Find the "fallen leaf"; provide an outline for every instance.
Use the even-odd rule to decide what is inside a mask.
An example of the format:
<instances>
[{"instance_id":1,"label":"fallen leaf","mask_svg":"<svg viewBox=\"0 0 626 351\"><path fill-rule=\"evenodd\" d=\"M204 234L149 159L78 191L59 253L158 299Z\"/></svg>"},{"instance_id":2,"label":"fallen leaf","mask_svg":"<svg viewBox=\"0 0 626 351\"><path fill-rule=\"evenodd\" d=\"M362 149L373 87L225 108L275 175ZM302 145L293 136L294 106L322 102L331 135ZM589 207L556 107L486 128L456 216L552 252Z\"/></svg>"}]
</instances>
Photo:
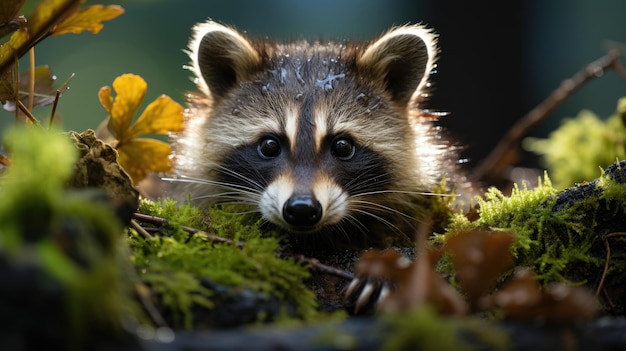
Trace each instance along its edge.
<instances>
[{"instance_id":1,"label":"fallen leaf","mask_svg":"<svg viewBox=\"0 0 626 351\"><path fill-rule=\"evenodd\" d=\"M492 289L501 275L514 266L514 258L510 251L510 247L515 237L510 233L474 230L460 233L448 239L445 244L443 250L451 254L453 266L457 278L471 306L476 309L479 298Z\"/></svg>"},{"instance_id":2,"label":"fallen leaf","mask_svg":"<svg viewBox=\"0 0 626 351\"><path fill-rule=\"evenodd\" d=\"M565 283L551 283L542 289L532 272L528 269L519 269L510 282L491 296L485 297L480 304L486 308L498 308L502 310L506 318L528 320L542 320L554 322L565 322L580 319L593 319L599 311L599 304L593 293L583 286L571 286Z\"/></svg>"},{"instance_id":3,"label":"fallen leaf","mask_svg":"<svg viewBox=\"0 0 626 351\"><path fill-rule=\"evenodd\" d=\"M356 273L360 276L366 276L391 282L396 288L380 301L380 310L387 312L397 312L413 308L418 308L428 305L434 308L441 315L462 315L467 313L468 309L467 305L460 294L450 285L442 277L434 268L433 258L439 256L437 251L434 255L430 255L430 250L426 248L426 228L430 226L425 224L418 234L415 260L411 261L407 258L392 250L380 251L373 250L363 254L355 266Z\"/></svg>"}]
</instances>

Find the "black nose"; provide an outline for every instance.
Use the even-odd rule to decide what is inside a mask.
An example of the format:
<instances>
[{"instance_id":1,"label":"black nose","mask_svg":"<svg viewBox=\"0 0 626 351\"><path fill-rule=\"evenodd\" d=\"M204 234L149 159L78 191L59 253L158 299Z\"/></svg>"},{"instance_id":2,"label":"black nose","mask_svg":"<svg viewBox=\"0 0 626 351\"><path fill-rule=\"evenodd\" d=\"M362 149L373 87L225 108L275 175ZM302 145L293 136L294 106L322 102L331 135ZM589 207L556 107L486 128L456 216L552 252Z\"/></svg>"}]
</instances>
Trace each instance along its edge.
<instances>
[{"instance_id":1,"label":"black nose","mask_svg":"<svg viewBox=\"0 0 626 351\"><path fill-rule=\"evenodd\" d=\"M283 217L286 222L294 226L303 227L309 227L318 223L322 216L322 207L320 203L313 195L301 194L293 195L285 202L283 209Z\"/></svg>"}]
</instances>

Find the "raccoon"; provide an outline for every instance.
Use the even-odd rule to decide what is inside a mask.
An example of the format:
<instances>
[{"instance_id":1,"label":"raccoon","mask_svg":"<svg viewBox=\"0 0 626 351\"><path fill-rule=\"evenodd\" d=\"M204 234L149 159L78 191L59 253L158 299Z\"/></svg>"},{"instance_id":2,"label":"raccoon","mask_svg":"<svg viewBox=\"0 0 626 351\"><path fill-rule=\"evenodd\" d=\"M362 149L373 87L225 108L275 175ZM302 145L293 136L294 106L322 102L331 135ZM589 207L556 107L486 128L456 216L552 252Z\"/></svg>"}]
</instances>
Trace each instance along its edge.
<instances>
[{"instance_id":1,"label":"raccoon","mask_svg":"<svg viewBox=\"0 0 626 351\"><path fill-rule=\"evenodd\" d=\"M188 93L187 129L175 139L175 171L181 199L191 198L197 204L236 203L251 205L269 225L288 233L296 241L343 247L385 247L401 238L411 237L425 213L426 200L454 157L449 143L443 138L431 115L420 109L429 91L429 76L434 68L438 52L436 34L421 24L396 26L370 42L339 41L317 42L300 41L278 42L267 39L253 39L234 28L210 20L195 26L188 50L198 92Z\"/></svg>"}]
</instances>

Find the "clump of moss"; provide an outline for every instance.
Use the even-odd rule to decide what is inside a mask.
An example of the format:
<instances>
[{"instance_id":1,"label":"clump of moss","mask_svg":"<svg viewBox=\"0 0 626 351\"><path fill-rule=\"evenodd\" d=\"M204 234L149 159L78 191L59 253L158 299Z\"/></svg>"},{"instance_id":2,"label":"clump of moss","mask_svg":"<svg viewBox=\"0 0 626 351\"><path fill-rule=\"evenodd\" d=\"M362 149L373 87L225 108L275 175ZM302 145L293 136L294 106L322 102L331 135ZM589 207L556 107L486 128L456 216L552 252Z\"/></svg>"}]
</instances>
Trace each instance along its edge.
<instances>
[{"instance_id":1,"label":"clump of moss","mask_svg":"<svg viewBox=\"0 0 626 351\"><path fill-rule=\"evenodd\" d=\"M545 164L556 187L562 189L576 183L592 179L597 176L598 167L607 167L617 159L626 159L626 127L624 123L626 112L626 97L618 101L617 112L605 120L601 119L591 111L583 110L574 118L565 119L560 127L551 133L547 139L531 138L525 139L523 144L526 149L542 156Z\"/></svg>"},{"instance_id":2,"label":"clump of moss","mask_svg":"<svg viewBox=\"0 0 626 351\"><path fill-rule=\"evenodd\" d=\"M552 185L547 174L535 189L528 189L526 185L514 187L510 196L506 196L494 188L490 189L483 198L477 199L480 217L474 223L462 216L455 216L446 234L435 239L445 241L446 237L455 235L461 231L475 229L506 231L515 233L516 239L512 247L518 265L533 267L542 282L563 281L581 284L586 283L588 279L598 277L605 262L603 238L608 233L617 229L605 217L620 218L626 210L626 184L617 181L608 174L604 174L596 181L559 193ZM618 164L611 167L622 167ZM572 199L565 198L569 194Z\"/></svg>"},{"instance_id":3,"label":"clump of moss","mask_svg":"<svg viewBox=\"0 0 626 351\"><path fill-rule=\"evenodd\" d=\"M384 343L380 349L388 351L412 349L421 350L472 350L479 345L488 345L495 350L506 350L510 341L505 332L495 327L473 318L456 319L442 318L431 308L427 306L421 308L413 309L398 313L383 315L382 320L385 326L390 327L385 334Z\"/></svg>"},{"instance_id":4,"label":"clump of moss","mask_svg":"<svg viewBox=\"0 0 626 351\"><path fill-rule=\"evenodd\" d=\"M234 291L252 291L277 298L286 310L290 304L295 306L296 315L306 320L312 318L317 314L315 296L302 282L310 275L306 268L293 260L278 258L277 253L280 243L276 236L264 236L260 229L259 219L249 216L238 216L228 215L232 211L216 207L211 208L210 221L206 221L207 215L200 209L187 204L177 204L171 200L164 200L159 202L143 201L139 208L141 213L167 218L170 223L161 229L161 233L150 239L143 238L131 230L128 241L133 251L132 259L141 277L160 297L161 303L174 313L175 326L190 328L194 325L194 308L214 309L213 291L200 281L207 279L213 284L225 286ZM181 229L181 225L203 230L209 233L234 240L234 244L213 242L203 233L191 234ZM246 240L242 248L236 244L239 240ZM268 316L258 315L259 322Z\"/></svg>"},{"instance_id":5,"label":"clump of moss","mask_svg":"<svg viewBox=\"0 0 626 351\"><path fill-rule=\"evenodd\" d=\"M5 312L0 320L3 330L12 330L15 335L25 334L23 341L27 345L34 335L43 339L37 339L52 348L71 349L85 349L96 333L114 333L122 330L122 318L128 314L130 304L121 273L121 258L118 254L122 229L103 193L93 190L65 190L65 184L70 177L77 157L77 151L68 138L59 132L45 130L36 126L22 127L7 132L4 137L12 162L0 179L2 194L0 198L0 277L12 277L10 286L4 286L0 293L0 308Z\"/></svg>"}]
</instances>

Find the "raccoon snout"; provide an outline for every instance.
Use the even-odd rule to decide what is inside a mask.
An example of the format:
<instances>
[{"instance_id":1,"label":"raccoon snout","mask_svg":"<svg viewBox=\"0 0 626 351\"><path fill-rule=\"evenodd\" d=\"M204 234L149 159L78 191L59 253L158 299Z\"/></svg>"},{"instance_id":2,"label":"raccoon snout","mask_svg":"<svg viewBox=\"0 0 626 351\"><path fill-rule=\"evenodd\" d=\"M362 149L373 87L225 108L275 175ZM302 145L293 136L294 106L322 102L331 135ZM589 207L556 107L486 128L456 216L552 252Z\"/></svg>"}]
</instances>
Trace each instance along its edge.
<instances>
[{"instance_id":1,"label":"raccoon snout","mask_svg":"<svg viewBox=\"0 0 626 351\"><path fill-rule=\"evenodd\" d=\"M292 195L285 203L283 207L283 217L285 221L291 225L298 227L311 227L318 223L322 217L322 205L312 194L298 194L296 195Z\"/></svg>"}]
</instances>

